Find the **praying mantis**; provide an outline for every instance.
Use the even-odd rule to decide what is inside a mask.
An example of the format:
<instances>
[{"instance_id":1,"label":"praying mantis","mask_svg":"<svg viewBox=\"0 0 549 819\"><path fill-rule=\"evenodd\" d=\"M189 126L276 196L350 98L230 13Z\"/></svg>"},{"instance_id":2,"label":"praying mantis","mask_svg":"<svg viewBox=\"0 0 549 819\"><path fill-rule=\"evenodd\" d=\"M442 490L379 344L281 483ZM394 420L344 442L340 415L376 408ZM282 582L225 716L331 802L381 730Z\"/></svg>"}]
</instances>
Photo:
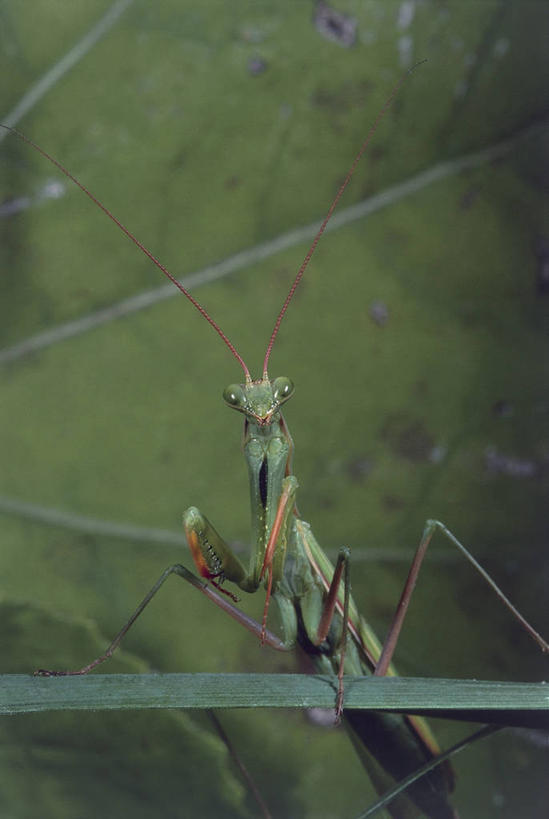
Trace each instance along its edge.
<instances>
[{"instance_id":1,"label":"praying mantis","mask_svg":"<svg viewBox=\"0 0 549 819\"><path fill-rule=\"evenodd\" d=\"M305 269L306 263L299 272L278 319L266 352L262 379L254 381L239 354L215 322L189 297L218 333L242 366L245 376L244 384L230 386L224 393L226 403L246 416L245 446L248 450L254 542L251 567L247 572L231 550L199 512L193 508L184 515L187 536L198 569L203 578L218 586L217 593L179 569L174 572L182 575L262 640L275 648L286 648L296 641L316 658L321 667L330 669L340 675L337 708L341 711L343 704L342 672L360 673L378 665L378 673L386 673L386 659L379 665L379 645L357 612L356 605L349 594L349 583L342 580L349 568L348 553L342 550L335 572L308 527L295 512L297 484L290 468L291 439L280 409L293 393L291 382L285 377L268 380L267 366L282 318ZM266 602L262 623L254 623L239 615L226 595L224 580L233 581L242 591L254 591L266 584ZM431 740L425 726L412 726L404 721L402 731L413 738L412 745L420 737L412 753L417 765ZM279 604L286 636L284 644L265 628L271 596ZM430 798L428 791L414 795L421 808L430 811L430 815L453 815L444 795L433 797L437 803L426 808L424 802ZM435 523L426 529L424 545L439 525ZM98 663L94 662L73 673L85 673ZM344 665L341 655L346 648L347 656ZM387 655L393 652L390 644ZM346 717L353 724L353 716Z\"/></svg>"}]
</instances>

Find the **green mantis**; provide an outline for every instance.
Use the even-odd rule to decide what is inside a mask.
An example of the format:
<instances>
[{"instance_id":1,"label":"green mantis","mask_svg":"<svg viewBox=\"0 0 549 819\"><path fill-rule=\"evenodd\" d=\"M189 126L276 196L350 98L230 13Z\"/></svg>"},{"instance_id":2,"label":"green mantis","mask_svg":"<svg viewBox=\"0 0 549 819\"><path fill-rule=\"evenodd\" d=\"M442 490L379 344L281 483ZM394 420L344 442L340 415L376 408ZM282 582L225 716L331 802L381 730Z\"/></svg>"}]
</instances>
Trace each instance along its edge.
<instances>
[{"instance_id":1,"label":"green mantis","mask_svg":"<svg viewBox=\"0 0 549 819\"><path fill-rule=\"evenodd\" d=\"M339 679L337 709L343 708L343 671L358 674L374 670L379 674L387 672L399 625L391 630L391 639L380 660L381 647L360 615L348 589L349 557L347 550L341 551L334 569L313 537L310 527L297 515L296 502L298 486L291 469L292 441L281 411L294 390L288 377L270 379L268 373L269 358L280 324L310 257L340 195L341 190L302 266L280 312L266 352L262 378L255 382L239 354L213 320L189 294L184 293L216 330L242 366L245 378L244 383L228 387L224 394L227 404L245 416L244 448L249 472L252 520L252 551L247 569L203 515L192 507L184 515L185 529L198 571L210 586L199 580L183 566L170 566L104 655L75 673L85 673L112 653L128 629L169 575L173 573L183 577L266 643L277 649L287 649L297 643L313 658L318 668L335 672ZM398 777L421 763L435 747L425 726L404 718L389 726L385 718L349 713L344 716L361 740L370 740L378 730L395 737L393 746L381 741L374 749L382 767L390 776ZM443 772L412 792L412 800L431 816L453 815L446 798L447 772ZM230 581L244 591L253 592L266 585L266 600L262 624L250 621L228 601L224 581ZM285 638L281 640L266 629L270 601L273 597L280 609ZM434 521L426 529L421 546L425 548L434 530L443 527ZM170 274L154 260L171 279Z\"/></svg>"}]
</instances>

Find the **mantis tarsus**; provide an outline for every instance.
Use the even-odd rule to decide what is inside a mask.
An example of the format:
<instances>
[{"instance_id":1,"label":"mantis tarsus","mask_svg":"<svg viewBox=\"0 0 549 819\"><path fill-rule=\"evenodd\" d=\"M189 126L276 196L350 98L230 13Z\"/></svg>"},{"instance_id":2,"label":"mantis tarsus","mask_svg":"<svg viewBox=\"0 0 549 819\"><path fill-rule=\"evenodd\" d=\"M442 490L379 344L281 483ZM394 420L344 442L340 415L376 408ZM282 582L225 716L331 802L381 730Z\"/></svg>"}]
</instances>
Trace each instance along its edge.
<instances>
[{"instance_id":1,"label":"mantis tarsus","mask_svg":"<svg viewBox=\"0 0 549 819\"><path fill-rule=\"evenodd\" d=\"M180 575L270 646L283 651L298 644L312 657L319 670L335 672L338 678L337 714L343 711L343 672L384 674L395 673L390 663L420 563L433 533L438 529L464 552L456 538L438 521L428 521L400 603L383 649L361 616L349 592L349 551L341 549L335 569L315 540L308 524L299 518L296 508L297 479L291 473L292 441L280 408L292 396L293 386L286 376L270 380L267 371L271 352L283 318L310 259L334 209L350 179L379 122L398 89L400 82L384 106L359 152L295 278L277 318L265 355L262 378L254 382L243 359L218 325L201 306L119 221L82 185L44 151L34 146L74 181L179 288L217 332L243 368L246 382L229 386L224 393L226 403L245 415L244 447L249 471L252 519L252 551L248 570L200 512L192 506L184 515L185 529L195 563L205 582L178 564L167 569L102 656L77 671L39 671L45 675L84 674L111 656L127 631L170 574ZM401 778L436 753L436 742L423 721L358 712L343 713L357 741L368 745L379 763L364 761L379 787L384 788L389 778ZM424 812L433 817L454 816L446 795L451 788L451 774L448 767L434 772L409 790L410 799ZM235 597L223 587L227 579L244 591L253 592L265 584L266 597L262 624L255 622L238 610L229 599ZM278 602L284 633L283 641L267 630L266 623L271 596ZM545 651L549 648L540 636L512 609ZM406 804L395 807L395 816L406 815Z\"/></svg>"}]
</instances>

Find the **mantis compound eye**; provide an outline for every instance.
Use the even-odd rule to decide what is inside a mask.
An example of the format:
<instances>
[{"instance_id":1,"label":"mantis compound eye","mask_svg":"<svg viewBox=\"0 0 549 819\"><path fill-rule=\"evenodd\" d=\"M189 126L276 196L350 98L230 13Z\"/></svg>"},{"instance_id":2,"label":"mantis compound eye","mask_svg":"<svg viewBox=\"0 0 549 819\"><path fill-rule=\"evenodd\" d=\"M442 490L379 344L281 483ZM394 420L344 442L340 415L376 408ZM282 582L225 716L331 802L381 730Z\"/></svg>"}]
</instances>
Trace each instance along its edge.
<instances>
[{"instance_id":1,"label":"mantis compound eye","mask_svg":"<svg viewBox=\"0 0 549 819\"><path fill-rule=\"evenodd\" d=\"M286 377L278 377L272 382L273 393L273 397L276 402L280 404L289 399L293 393L294 389L293 381Z\"/></svg>"},{"instance_id":2,"label":"mantis compound eye","mask_svg":"<svg viewBox=\"0 0 549 819\"><path fill-rule=\"evenodd\" d=\"M223 391L223 399L231 407L239 409L243 409L246 404L246 396L243 387L239 384L231 384Z\"/></svg>"}]
</instances>

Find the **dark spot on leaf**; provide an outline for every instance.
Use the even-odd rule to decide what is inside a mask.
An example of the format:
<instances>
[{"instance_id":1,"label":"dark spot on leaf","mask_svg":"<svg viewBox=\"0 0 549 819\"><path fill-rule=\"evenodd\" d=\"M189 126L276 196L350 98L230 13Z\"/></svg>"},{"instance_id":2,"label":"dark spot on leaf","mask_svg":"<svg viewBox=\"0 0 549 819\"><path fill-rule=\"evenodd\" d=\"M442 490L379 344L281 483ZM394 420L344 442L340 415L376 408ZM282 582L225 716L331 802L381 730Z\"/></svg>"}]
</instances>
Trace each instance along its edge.
<instances>
[{"instance_id":1,"label":"dark spot on leaf","mask_svg":"<svg viewBox=\"0 0 549 819\"><path fill-rule=\"evenodd\" d=\"M249 74L253 76L257 76L263 73L267 68L267 64L265 60L260 57L256 56L249 59L248 64L248 70Z\"/></svg>"},{"instance_id":2,"label":"dark spot on leaf","mask_svg":"<svg viewBox=\"0 0 549 819\"><path fill-rule=\"evenodd\" d=\"M494 403L492 407L492 411L495 416L499 418L504 418L511 417L514 413L514 409L511 403L504 399L500 399Z\"/></svg>"},{"instance_id":3,"label":"dark spot on leaf","mask_svg":"<svg viewBox=\"0 0 549 819\"><path fill-rule=\"evenodd\" d=\"M477 186L473 186L468 189L463 195L460 200L459 205L462 210L469 210L474 204L478 197L481 189Z\"/></svg>"},{"instance_id":4,"label":"dark spot on leaf","mask_svg":"<svg viewBox=\"0 0 549 819\"><path fill-rule=\"evenodd\" d=\"M412 418L404 413L395 413L388 416L380 432L381 437L389 446L395 454L413 463L418 463L430 460L435 443L434 439L421 420Z\"/></svg>"},{"instance_id":5,"label":"dark spot on leaf","mask_svg":"<svg viewBox=\"0 0 549 819\"><path fill-rule=\"evenodd\" d=\"M346 471L353 482L360 483L364 481L371 473L374 467L374 463L373 459L363 456L358 456L346 463Z\"/></svg>"},{"instance_id":6,"label":"dark spot on leaf","mask_svg":"<svg viewBox=\"0 0 549 819\"><path fill-rule=\"evenodd\" d=\"M394 511L402 509L406 505L403 499L395 495L383 495L382 501L384 508L389 511Z\"/></svg>"},{"instance_id":7,"label":"dark spot on leaf","mask_svg":"<svg viewBox=\"0 0 549 819\"><path fill-rule=\"evenodd\" d=\"M230 177L225 181L225 188L229 190L235 189L240 186L241 182L240 177L234 175Z\"/></svg>"},{"instance_id":8,"label":"dark spot on leaf","mask_svg":"<svg viewBox=\"0 0 549 819\"><path fill-rule=\"evenodd\" d=\"M350 47L355 43L356 37L357 20L338 11L330 7L325 3L320 0L316 4L313 15L313 22L318 32L326 38L344 47Z\"/></svg>"},{"instance_id":9,"label":"dark spot on leaf","mask_svg":"<svg viewBox=\"0 0 549 819\"><path fill-rule=\"evenodd\" d=\"M312 104L322 108L328 109L332 114L347 114L348 111L358 106L365 105L371 86L370 82L350 80L342 83L336 87L330 87L320 86L313 94L311 100Z\"/></svg>"}]
</instances>

